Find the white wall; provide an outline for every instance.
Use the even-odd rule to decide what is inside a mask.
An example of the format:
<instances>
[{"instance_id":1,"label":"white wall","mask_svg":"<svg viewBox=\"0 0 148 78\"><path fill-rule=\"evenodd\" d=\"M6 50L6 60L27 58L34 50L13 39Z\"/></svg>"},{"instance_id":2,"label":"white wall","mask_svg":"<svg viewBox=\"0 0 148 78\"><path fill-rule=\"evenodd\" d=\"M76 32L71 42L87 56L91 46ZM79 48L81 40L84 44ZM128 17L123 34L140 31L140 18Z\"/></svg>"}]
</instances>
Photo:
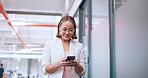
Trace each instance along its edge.
<instances>
[{"instance_id":1,"label":"white wall","mask_svg":"<svg viewBox=\"0 0 148 78\"><path fill-rule=\"evenodd\" d=\"M148 0L128 0L116 11L115 20L116 18L115 25L115 33L116 39L115 37L116 45L116 67L117 71L116 72L117 78L148 78L148 41L148 7Z\"/></svg>"}]
</instances>

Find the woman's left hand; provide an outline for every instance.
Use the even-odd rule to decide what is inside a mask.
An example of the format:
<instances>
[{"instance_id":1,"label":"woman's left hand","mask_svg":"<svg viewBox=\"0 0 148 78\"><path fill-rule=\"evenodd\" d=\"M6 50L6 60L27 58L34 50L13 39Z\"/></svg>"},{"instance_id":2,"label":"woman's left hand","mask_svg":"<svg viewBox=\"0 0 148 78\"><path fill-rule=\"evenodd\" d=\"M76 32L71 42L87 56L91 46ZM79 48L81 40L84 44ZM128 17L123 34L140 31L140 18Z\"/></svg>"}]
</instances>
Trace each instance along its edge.
<instances>
[{"instance_id":1,"label":"woman's left hand","mask_svg":"<svg viewBox=\"0 0 148 78\"><path fill-rule=\"evenodd\" d=\"M71 62L74 67L80 64L75 60L71 60Z\"/></svg>"}]
</instances>

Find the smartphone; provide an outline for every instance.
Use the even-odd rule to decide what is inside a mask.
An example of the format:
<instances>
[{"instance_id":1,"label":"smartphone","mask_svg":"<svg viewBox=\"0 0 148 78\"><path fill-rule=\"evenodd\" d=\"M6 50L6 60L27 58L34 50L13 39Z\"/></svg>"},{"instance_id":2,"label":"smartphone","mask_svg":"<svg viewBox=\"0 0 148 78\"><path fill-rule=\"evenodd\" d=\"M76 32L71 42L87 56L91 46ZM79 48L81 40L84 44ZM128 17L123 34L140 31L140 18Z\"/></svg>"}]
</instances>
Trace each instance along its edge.
<instances>
[{"instance_id":1,"label":"smartphone","mask_svg":"<svg viewBox=\"0 0 148 78\"><path fill-rule=\"evenodd\" d=\"M75 59L75 56L67 56L67 57L66 61L70 61Z\"/></svg>"}]
</instances>

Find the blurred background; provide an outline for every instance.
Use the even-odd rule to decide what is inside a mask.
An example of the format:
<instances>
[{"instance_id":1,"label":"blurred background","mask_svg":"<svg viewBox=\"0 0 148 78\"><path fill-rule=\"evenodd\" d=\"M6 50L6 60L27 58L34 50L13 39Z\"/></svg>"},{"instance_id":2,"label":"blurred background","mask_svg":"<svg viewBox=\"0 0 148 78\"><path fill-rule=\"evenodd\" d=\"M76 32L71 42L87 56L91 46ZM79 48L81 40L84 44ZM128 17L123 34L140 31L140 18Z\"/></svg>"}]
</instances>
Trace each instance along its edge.
<instances>
[{"instance_id":1,"label":"blurred background","mask_svg":"<svg viewBox=\"0 0 148 78\"><path fill-rule=\"evenodd\" d=\"M147 60L148 54L148 47L147 49L148 44L147 39L148 41L148 21L147 23L148 17L148 10L147 6L148 0L0 0L0 61L4 66L6 78L46 78L41 70L41 57L43 50L44 45L47 40L52 39L56 37L57 29L57 25L62 16L68 13L75 18L77 26L77 32L78 38L77 40L85 45L87 49L87 70L86 75L81 78L148 78L148 64Z\"/></svg>"}]
</instances>

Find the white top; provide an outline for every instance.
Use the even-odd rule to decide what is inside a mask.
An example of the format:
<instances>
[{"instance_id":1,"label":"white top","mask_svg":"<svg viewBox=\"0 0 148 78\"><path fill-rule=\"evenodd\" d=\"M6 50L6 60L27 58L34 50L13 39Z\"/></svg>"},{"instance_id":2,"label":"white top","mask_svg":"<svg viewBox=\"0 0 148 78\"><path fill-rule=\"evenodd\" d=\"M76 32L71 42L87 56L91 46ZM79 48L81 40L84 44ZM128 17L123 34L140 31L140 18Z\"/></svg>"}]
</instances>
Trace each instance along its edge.
<instances>
[{"instance_id":1,"label":"white top","mask_svg":"<svg viewBox=\"0 0 148 78\"><path fill-rule=\"evenodd\" d=\"M66 51L65 50L64 55L65 58L70 55L70 52Z\"/></svg>"}]
</instances>

